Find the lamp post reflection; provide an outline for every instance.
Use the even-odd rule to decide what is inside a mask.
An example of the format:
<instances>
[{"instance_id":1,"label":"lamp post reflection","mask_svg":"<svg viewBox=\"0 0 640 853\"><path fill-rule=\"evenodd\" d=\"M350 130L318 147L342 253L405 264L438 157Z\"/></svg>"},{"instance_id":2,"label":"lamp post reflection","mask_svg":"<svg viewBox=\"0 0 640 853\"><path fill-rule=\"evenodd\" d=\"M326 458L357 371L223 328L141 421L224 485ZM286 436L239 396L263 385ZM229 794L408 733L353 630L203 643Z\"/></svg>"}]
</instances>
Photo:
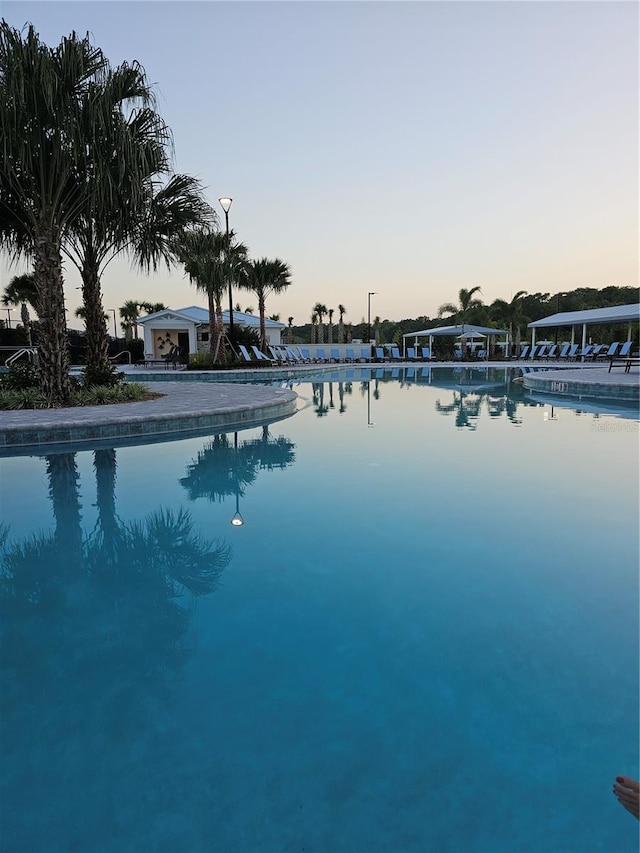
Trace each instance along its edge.
<instances>
[{"instance_id":1,"label":"lamp post reflection","mask_svg":"<svg viewBox=\"0 0 640 853\"><path fill-rule=\"evenodd\" d=\"M371 419L371 394L370 381L367 384L367 424L368 428L372 428L376 425Z\"/></svg>"},{"instance_id":2,"label":"lamp post reflection","mask_svg":"<svg viewBox=\"0 0 640 853\"><path fill-rule=\"evenodd\" d=\"M244 519L240 512L239 505L239 499L240 495L239 482L236 475L234 478L236 484L235 489L235 500L236 510L230 521L230 524L235 527L240 527L244 525ZM234 431L234 462L237 462L238 446L238 433Z\"/></svg>"}]
</instances>

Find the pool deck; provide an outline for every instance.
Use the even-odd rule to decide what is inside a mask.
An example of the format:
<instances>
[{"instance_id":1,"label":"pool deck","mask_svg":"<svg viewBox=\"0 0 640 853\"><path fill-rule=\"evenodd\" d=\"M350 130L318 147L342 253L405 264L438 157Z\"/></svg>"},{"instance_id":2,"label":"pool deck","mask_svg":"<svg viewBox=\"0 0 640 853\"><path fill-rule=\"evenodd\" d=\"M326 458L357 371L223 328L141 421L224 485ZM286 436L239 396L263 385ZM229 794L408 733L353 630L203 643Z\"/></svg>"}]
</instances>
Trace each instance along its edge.
<instances>
[{"instance_id":1,"label":"pool deck","mask_svg":"<svg viewBox=\"0 0 640 853\"><path fill-rule=\"evenodd\" d=\"M168 435L179 437L194 433L219 430L226 432L290 416L296 411L297 395L289 389L235 384L156 381L151 388L162 397L147 401L61 409L0 411L0 455L9 455L38 447L83 442L93 443L106 441L130 444L132 439L149 440L164 440Z\"/></svg>"},{"instance_id":2,"label":"pool deck","mask_svg":"<svg viewBox=\"0 0 640 853\"><path fill-rule=\"evenodd\" d=\"M0 412L0 455L38 451L43 446L102 442L131 443L135 440L165 440L169 435L175 438L220 429L226 432L290 416L297 409L297 394L288 388L241 384L242 379L269 381L310 374L321 377L324 372L357 366L362 368L416 367L416 362L387 362L382 364L318 364L264 368L256 371L225 371L209 372L156 370L152 368L128 368L124 371L129 378L148 383L153 390L163 396L149 401L67 409L27 410ZM640 388L640 367L634 366L627 374L622 366L609 371L607 364L574 364L560 367L542 362L478 363L431 362L418 365L431 367L508 368L534 368L535 372L525 374L522 379L524 388L567 397L638 401Z\"/></svg>"}]
</instances>

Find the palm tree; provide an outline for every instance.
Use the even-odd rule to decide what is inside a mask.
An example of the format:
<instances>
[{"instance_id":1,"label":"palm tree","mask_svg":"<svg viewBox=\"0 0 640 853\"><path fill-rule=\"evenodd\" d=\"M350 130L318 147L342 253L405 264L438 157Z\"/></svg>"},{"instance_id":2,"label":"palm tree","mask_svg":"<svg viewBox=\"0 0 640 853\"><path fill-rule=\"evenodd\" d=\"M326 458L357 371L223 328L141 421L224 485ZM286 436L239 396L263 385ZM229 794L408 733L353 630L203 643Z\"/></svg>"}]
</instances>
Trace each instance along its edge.
<instances>
[{"instance_id":1,"label":"palm tree","mask_svg":"<svg viewBox=\"0 0 640 853\"><path fill-rule=\"evenodd\" d=\"M66 232L94 192L93 182L82 179L79 167L86 159L82 151L88 130L80 105L96 78L104 72L107 62L100 50L73 34L53 50L41 43L33 25L29 26L25 35L11 27L3 20L0 24L0 136L3 148L0 163L0 240L14 257L27 256L33 261L41 323L39 358L41 389L53 404L66 405L71 399L62 270L62 244Z\"/></svg>"},{"instance_id":2,"label":"palm tree","mask_svg":"<svg viewBox=\"0 0 640 853\"><path fill-rule=\"evenodd\" d=\"M127 300L119 309L119 313L121 320L121 325L125 333L125 339L128 344L134 338L138 338L137 324L139 313L139 303L132 300Z\"/></svg>"},{"instance_id":3,"label":"palm tree","mask_svg":"<svg viewBox=\"0 0 640 853\"><path fill-rule=\"evenodd\" d=\"M2 304L6 306L15 305L20 306L21 320L27 334L27 343L30 347L32 342L29 309L28 311L28 304L38 315L38 295L35 277L32 273L14 276L4 290L2 298Z\"/></svg>"},{"instance_id":4,"label":"palm tree","mask_svg":"<svg viewBox=\"0 0 640 853\"><path fill-rule=\"evenodd\" d=\"M329 320L328 327L328 343L331 344L333 343L333 319L334 309L330 308L328 311Z\"/></svg>"},{"instance_id":5,"label":"palm tree","mask_svg":"<svg viewBox=\"0 0 640 853\"><path fill-rule=\"evenodd\" d=\"M457 324L464 326L468 315L471 310L482 305L481 300L474 299L474 294L482 291L479 285L469 289L461 288L458 295L459 303L457 306L452 303L444 303L438 310L438 317L448 314L455 315Z\"/></svg>"},{"instance_id":6,"label":"palm tree","mask_svg":"<svg viewBox=\"0 0 640 853\"><path fill-rule=\"evenodd\" d=\"M278 258L271 260L264 258L248 262L245 268L245 274L239 282L240 287L253 292L257 296L260 322L260 329L261 349L265 349L267 345L265 318L265 305L267 296L272 293L278 294L287 289L290 284L291 272L288 264Z\"/></svg>"},{"instance_id":7,"label":"palm tree","mask_svg":"<svg viewBox=\"0 0 640 853\"><path fill-rule=\"evenodd\" d=\"M324 304L320 303L316 303L313 309L318 318L318 333L317 342L321 344L324 343L324 332L323 321L324 315L328 314L328 309Z\"/></svg>"},{"instance_id":8,"label":"palm tree","mask_svg":"<svg viewBox=\"0 0 640 853\"><path fill-rule=\"evenodd\" d=\"M310 339L310 343L314 345L317 341L317 327L318 319L317 314L313 310L311 317Z\"/></svg>"},{"instance_id":9,"label":"palm tree","mask_svg":"<svg viewBox=\"0 0 640 853\"><path fill-rule=\"evenodd\" d=\"M293 342L293 334L292 329L294 317L289 315L288 320L288 326L287 343L292 344Z\"/></svg>"},{"instance_id":10,"label":"palm tree","mask_svg":"<svg viewBox=\"0 0 640 853\"><path fill-rule=\"evenodd\" d=\"M226 357L222 304L231 275L237 276L246 262L247 247L234 241L234 231L229 231L229 246L227 246L227 237L225 233L211 230L207 228L193 228L183 232L173 245L173 253L184 266L185 273L196 287L206 293L208 298L210 351L213 358L223 362Z\"/></svg>"},{"instance_id":11,"label":"palm tree","mask_svg":"<svg viewBox=\"0 0 640 853\"><path fill-rule=\"evenodd\" d=\"M509 329L509 341L514 342L513 331L515 326L516 332L516 346L519 351L521 328L521 324L525 318L522 312L522 298L528 293L521 289L512 298L510 302L500 299L495 300L491 306L493 313L497 314L501 321L508 323Z\"/></svg>"},{"instance_id":12,"label":"palm tree","mask_svg":"<svg viewBox=\"0 0 640 853\"><path fill-rule=\"evenodd\" d=\"M343 344L345 336L344 323L343 317L346 312L346 308L340 303L338 306L339 317L338 332L338 343Z\"/></svg>"},{"instance_id":13,"label":"palm tree","mask_svg":"<svg viewBox=\"0 0 640 853\"><path fill-rule=\"evenodd\" d=\"M169 308L163 303L154 303L143 301L145 302L137 302L139 309L143 310L150 314L156 313L167 310Z\"/></svg>"}]
</instances>

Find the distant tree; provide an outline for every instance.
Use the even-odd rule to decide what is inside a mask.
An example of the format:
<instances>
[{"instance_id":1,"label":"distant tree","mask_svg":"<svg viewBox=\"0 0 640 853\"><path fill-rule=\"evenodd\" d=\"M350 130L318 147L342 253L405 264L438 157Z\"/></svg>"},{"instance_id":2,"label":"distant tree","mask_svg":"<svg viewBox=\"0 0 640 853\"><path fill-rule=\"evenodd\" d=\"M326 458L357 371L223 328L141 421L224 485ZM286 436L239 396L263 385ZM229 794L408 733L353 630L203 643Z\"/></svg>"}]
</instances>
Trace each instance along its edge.
<instances>
[{"instance_id":1,"label":"distant tree","mask_svg":"<svg viewBox=\"0 0 640 853\"><path fill-rule=\"evenodd\" d=\"M29 304L38 315L38 293L35 276L31 273L14 276L4 290L2 298L2 304L6 306L16 305L20 307L21 320L26 332L27 340L27 345L31 346L32 342L30 318L28 307Z\"/></svg>"},{"instance_id":2,"label":"distant tree","mask_svg":"<svg viewBox=\"0 0 640 853\"><path fill-rule=\"evenodd\" d=\"M317 343L321 344L324 343L324 332L323 319L326 314L328 310L326 306L322 303L317 302L313 309L318 319L317 339Z\"/></svg>"},{"instance_id":3,"label":"distant tree","mask_svg":"<svg viewBox=\"0 0 640 853\"><path fill-rule=\"evenodd\" d=\"M333 320L334 308L330 308L328 311L329 320L328 327L328 343L331 344L333 343Z\"/></svg>"},{"instance_id":4,"label":"distant tree","mask_svg":"<svg viewBox=\"0 0 640 853\"><path fill-rule=\"evenodd\" d=\"M346 313L346 309L341 303L338 306L339 317L338 330L338 343L343 344L345 339L344 318L344 314Z\"/></svg>"},{"instance_id":5,"label":"distant tree","mask_svg":"<svg viewBox=\"0 0 640 853\"><path fill-rule=\"evenodd\" d=\"M438 312L439 317L447 315L455 315L457 324L464 325L467 320L470 311L481 306L481 301L473 298L475 293L481 292L481 286L476 286L470 289L460 288L458 296L458 305L451 303L445 303L439 307Z\"/></svg>"},{"instance_id":6,"label":"distant tree","mask_svg":"<svg viewBox=\"0 0 640 853\"><path fill-rule=\"evenodd\" d=\"M527 295L526 291L520 289L512 298L509 303L501 299L495 300L490 307L490 311L492 318L503 324L508 325L510 342L514 342L514 328L516 333L515 344L519 349L522 323L526 320L522 311L522 298Z\"/></svg>"}]
</instances>

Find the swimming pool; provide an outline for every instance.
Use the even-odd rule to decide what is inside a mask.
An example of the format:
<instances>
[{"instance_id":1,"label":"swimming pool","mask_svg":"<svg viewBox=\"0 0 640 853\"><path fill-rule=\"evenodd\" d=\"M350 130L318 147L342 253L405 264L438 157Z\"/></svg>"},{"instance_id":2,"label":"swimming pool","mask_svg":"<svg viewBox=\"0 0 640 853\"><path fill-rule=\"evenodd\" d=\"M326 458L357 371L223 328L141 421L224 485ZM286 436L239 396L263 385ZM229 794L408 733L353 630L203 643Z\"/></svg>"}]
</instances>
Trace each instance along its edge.
<instances>
[{"instance_id":1,"label":"swimming pool","mask_svg":"<svg viewBox=\"0 0 640 853\"><path fill-rule=\"evenodd\" d=\"M8 851L224 851L230 853L415 851L574 852L635 850L638 826L609 793L616 774L638 775L638 422L631 408L537 401L501 372L431 370L424 376L353 370L329 372L294 386L304 403L297 415L269 426L218 436L0 460L6 540L2 592L3 740L2 837Z\"/></svg>"}]
</instances>

